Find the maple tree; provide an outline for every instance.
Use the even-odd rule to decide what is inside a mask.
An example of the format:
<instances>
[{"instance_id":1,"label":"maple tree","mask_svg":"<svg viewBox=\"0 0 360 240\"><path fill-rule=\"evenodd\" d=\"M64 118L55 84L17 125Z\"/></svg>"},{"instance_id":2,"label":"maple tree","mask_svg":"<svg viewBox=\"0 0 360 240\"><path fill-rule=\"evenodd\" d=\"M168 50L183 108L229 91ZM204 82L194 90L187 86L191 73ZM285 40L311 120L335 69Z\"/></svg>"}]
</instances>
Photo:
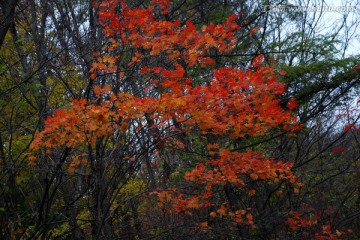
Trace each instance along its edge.
<instances>
[{"instance_id":1,"label":"maple tree","mask_svg":"<svg viewBox=\"0 0 360 240\"><path fill-rule=\"evenodd\" d=\"M153 155L152 159L172 148L185 153L197 160L197 153L191 154L186 136L197 135L203 140L200 144L202 159L192 162L192 169L185 171L183 180L192 186L202 186L190 194L180 188L161 186L152 193L159 198L158 207L169 205L177 213L190 216L201 210L207 209L207 216L211 219L228 217L240 230L245 225L255 229L256 223L251 209L234 202L226 189L235 188L251 197L258 193L252 186L257 182L264 184L278 184L276 195L282 195L282 187L290 186L297 195L302 185L291 171L293 163L274 160L261 152L234 147L233 143L240 139L262 137L273 133L290 136L302 128L291 111L296 108L295 99L290 99L285 106L281 106L279 96L285 92L285 84L277 81L277 72L263 62L262 56L256 57L248 69L240 69L236 64L219 67L209 52L230 53L237 43L234 33L241 28L236 22L237 16L232 14L225 23L216 25L204 25L198 28L192 23L166 20L171 4L168 0L153 0L148 8L130 8L124 0L93 3L93 7L99 8L99 18L109 42L98 52L93 53L99 58L90 71L93 82L93 98L75 99L69 108L54 111L53 116L46 118L44 130L36 134L30 147L29 164L36 167L40 155L46 155L48 161L55 161L50 157L58 149L65 149L65 153L56 166L68 169L69 174L81 173L85 167L86 176L96 175L99 181L105 181L104 172L99 172L107 164L105 155L119 149L123 150L114 162L124 162L133 167L140 165L145 154ZM316 225L315 221L300 220L300 215L296 214L286 222L291 230ZM332 233L330 227L325 225L322 233L315 236L319 239L326 235L336 239L337 235ZM145 150L141 142L131 137L146 133L148 144ZM104 198L106 215L117 196ZM202 232L211 229L210 220L198 224ZM97 209L91 209L93 216L101 216ZM95 189L99 195L106 194L106 190ZM123 184L127 183L133 173L129 174ZM225 192L225 197L218 197L220 191ZM250 35L260 29L251 29ZM197 81L193 78L195 68Z\"/></svg>"}]
</instances>

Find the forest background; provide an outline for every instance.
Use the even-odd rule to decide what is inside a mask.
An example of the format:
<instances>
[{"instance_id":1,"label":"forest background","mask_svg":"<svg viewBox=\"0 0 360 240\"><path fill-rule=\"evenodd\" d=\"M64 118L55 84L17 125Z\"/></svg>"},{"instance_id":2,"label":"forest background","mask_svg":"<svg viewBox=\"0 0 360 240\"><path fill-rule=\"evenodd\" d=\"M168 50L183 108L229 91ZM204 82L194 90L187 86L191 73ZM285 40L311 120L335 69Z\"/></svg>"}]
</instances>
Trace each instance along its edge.
<instances>
[{"instance_id":1,"label":"forest background","mask_svg":"<svg viewBox=\"0 0 360 240\"><path fill-rule=\"evenodd\" d=\"M355 239L360 236L360 169L359 108L360 58L358 54L360 13L359 2L340 2L337 6L350 6L352 11L334 12L289 10L301 6L334 6L332 1L280 0L252 1L212 0L139 1L61 0L7 0L0 3L0 239ZM282 11L270 9L286 8Z\"/></svg>"}]
</instances>

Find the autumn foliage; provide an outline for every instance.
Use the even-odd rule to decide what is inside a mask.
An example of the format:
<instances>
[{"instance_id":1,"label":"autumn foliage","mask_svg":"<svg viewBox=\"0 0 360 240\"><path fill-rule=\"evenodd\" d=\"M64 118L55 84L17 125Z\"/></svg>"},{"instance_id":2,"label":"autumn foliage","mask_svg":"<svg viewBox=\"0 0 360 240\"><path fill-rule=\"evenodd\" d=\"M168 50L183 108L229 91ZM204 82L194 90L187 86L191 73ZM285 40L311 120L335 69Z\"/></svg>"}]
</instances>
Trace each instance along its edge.
<instances>
[{"instance_id":1,"label":"autumn foliage","mask_svg":"<svg viewBox=\"0 0 360 240\"><path fill-rule=\"evenodd\" d=\"M94 147L98 141L111 137L120 132L129 135L147 131L153 148L147 150L152 154L158 154L168 148L181 150L191 156L184 139L177 137L181 134L199 136L203 141L202 145L203 160L192 162L192 169L185 171L181 181L199 187L190 195L177 185L167 189L165 184L153 190L151 196L157 196L159 201L158 207L173 206L170 211L191 216L198 211L208 209L206 214L210 219L228 217L237 226L248 225L255 229L256 222L251 213L252 209L233 205L229 199L219 197L218 192L223 188L231 186L244 192L251 197L257 194L256 190L250 187L249 183L278 184L290 186L296 195L302 186L292 172L293 163L277 161L269 157L264 153L247 149L235 148L230 143L239 139L266 136L270 134L292 134L301 128L292 112L296 105L295 100L291 99L286 106L280 106L279 96L285 92L285 84L277 81L277 72L262 62L262 56L256 57L247 69L241 69L235 64L220 67L214 53L230 53L237 43L236 32L239 28L236 15L231 15L224 24L196 26L192 22L170 21L157 17L167 15L171 5L169 0L153 0L148 8L131 8L123 1L108 0L92 6L99 9L99 15L108 43L98 52L94 53L99 59L92 65L91 76L94 82L92 99L75 99L67 109L55 110L52 116L46 119L44 129L35 135L29 155L30 165L37 165L39 154L51 155L55 148L76 149L76 153L61 164L73 174L79 166L86 166L95 160L86 154L86 149ZM301 222L301 215L292 215L284 225L295 231L302 227L317 224L313 221ZM144 87L140 92L135 92L123 87L122 83L131 84L133 76L128 69L133 69ZM318 233L317 238L322 240L325 235L335 240L339 235L334 235L328 227L324 225L322 233ZM117 87L96 80L110 75L118 83ZM117 161L137 161L139 156L136 152L132 155L125 156ZM211 230L211 225L206 221L198 224L203 231ZM119 64L122 58L129 58L129 50L131 55L126 65ZM276 193L279 197L282 193L280 186ZM194 77L194 69L196 69L196 81ZM124 147L130 143L123 142ZM108 148L115 147L109 143ZM227 141L216 141L221 138Z\"/></svg>"}]
</instances>

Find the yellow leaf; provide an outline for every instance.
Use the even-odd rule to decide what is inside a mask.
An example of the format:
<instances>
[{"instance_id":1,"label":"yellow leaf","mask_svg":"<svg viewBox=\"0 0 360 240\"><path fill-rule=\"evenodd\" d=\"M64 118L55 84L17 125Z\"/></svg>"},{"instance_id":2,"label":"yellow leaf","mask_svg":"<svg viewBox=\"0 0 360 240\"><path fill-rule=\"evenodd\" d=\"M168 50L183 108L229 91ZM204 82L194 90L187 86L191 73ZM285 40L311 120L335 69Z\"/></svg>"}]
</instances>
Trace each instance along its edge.
<instances>
[{"instance_id":1,"label":"yellow leaf","mask_svg":"<svg viewBox=\"0 0 360 240\"><path fill-rule=\"evenodd\" d=\"M217 214L218 213L223 216L227 215L226 214L226 209L222 207L222 208L217 210Z\"/></svg>"}]
</instances>

